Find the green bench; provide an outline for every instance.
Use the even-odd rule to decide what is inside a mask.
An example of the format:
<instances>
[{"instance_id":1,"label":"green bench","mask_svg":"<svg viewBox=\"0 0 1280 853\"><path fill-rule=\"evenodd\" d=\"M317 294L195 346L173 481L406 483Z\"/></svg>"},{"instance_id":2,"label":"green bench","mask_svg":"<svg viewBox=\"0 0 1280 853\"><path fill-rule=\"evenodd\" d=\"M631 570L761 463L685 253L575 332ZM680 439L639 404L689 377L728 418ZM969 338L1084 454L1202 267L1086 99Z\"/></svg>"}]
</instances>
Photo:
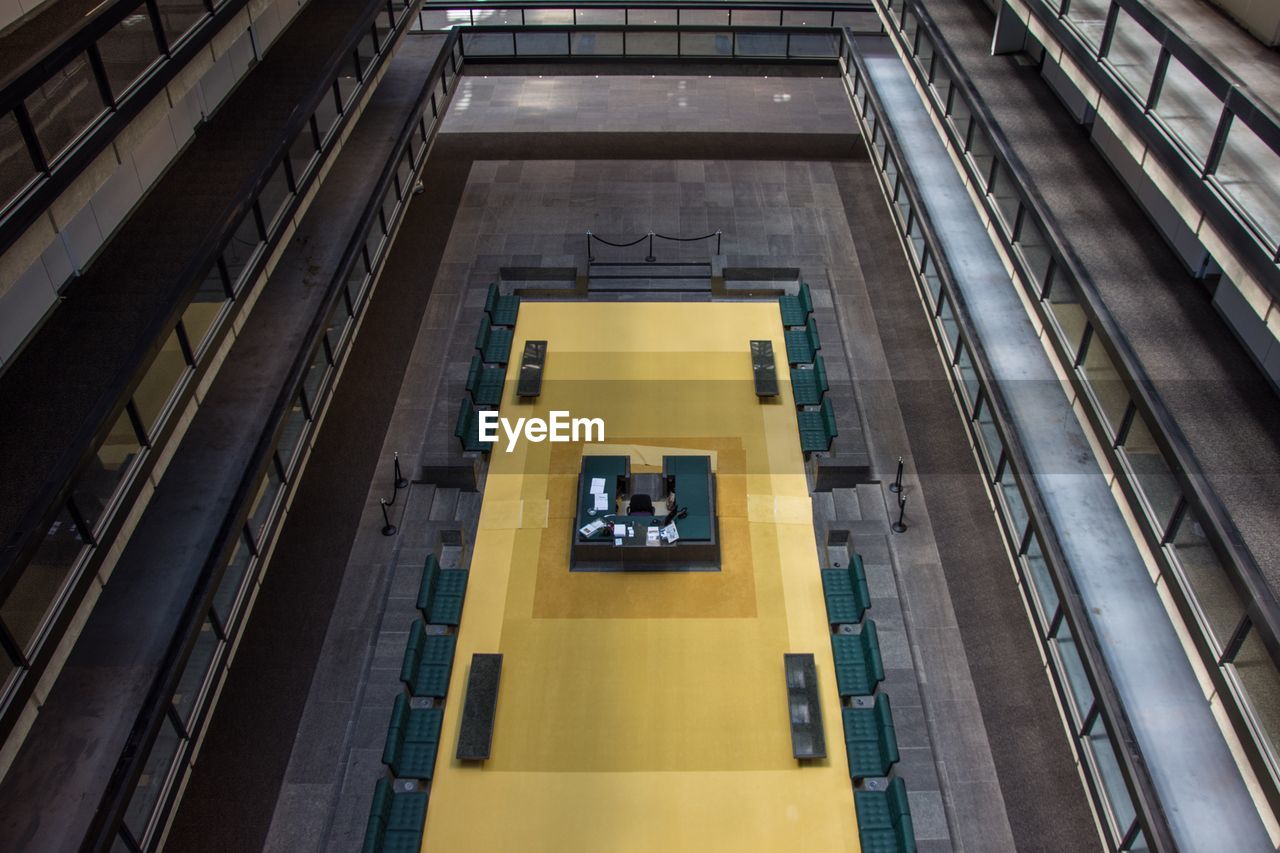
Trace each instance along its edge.
<instances>
[{"instance_id":1,"label":"green bench","mask_svg":"<svg viewBox=\"0 0 1280 853\"><path fill-rule=\"evenodd\" d=\"M812 369L794 368L790 370L792 388L795 406L816 406L821 404L829 387L824 361L820 355L815 357Z\"/></svg>"},{"instance_id":2,"label":"green bench","mask_svg":"<svg viewBox=\"0 0 1280 853\"><path fill-rule=\"evenodd\" d=\"M881 693L876 696L874 707L865 708L847 707L842 709L847 753L851 777L855 782L866 778L887 776L892 766L898 762L899 754L888 695Z\"/></svg>"},{"instance_id":3,"label":"green bench","mask_svg":"<svg viewBox=\"0 0 1280 853\"><path fill-rule=\"evenodd\" d=\"M855 805L862 853L916 853L916 845L905 785L901 778L894 778L884 790L855 790Z\"/></svg>"},{"instance_id":4,"label":"green bench","mask_svg":"<svg viewBox=\"0 0 1280 853\"><path fill-rule=\"evenodd\" d=\"M787 327L804 326L813 309L809 286L804 282L800 282L798 295L784 295L778 298L783 325Z\"/></svg>"},{"instance_id":5,"label":"green bench","mask_svg":"<svg viewBox=\"0 0 1280 853\"><path fill-rule=\"evenodd\" d=\"M479 420L478 411L469 399L463 398L461 402L459 414L455 428L455 435L459 440L465 452L477 452L488 453L493 446L493 441L481 441L479 433Z\"/></svg>"},{"instance_id":6,"label":"green bench","mask_svg":"<svg viewBox=\"0 0 1280 853\"><path fill-rule=\"evenodd\" d=\"M829 452L832 441L838 434L834 409L830 398L824 398L818 409L797 411L797 418L802 452Z\"/></svg>"},{"instance_id":7,"label":"green bench","mask_svg":"<svg viewBox=\"0 0 1280 853\"><path fill-rule=\"evenodd\" d=\"M428 794L420 791L394 792L388 779L382 777L376 784L373 800L362 849L364 853L421 853Z\"/></svg>"},{"instance_id":8,"label":"green bench","mask_svg":"<svg viewBox=\"0 0 1280 853\"><path fill-rule=\"evenodd\" d=\"M832 634L832 647L839 693L842 697L853 696L869 696L874 692L876 685L884 679L885 675L879 648L875 622L867 618L860 633L856 635L842 634Z\"/></svg>"},{"instance_id":9,"label":"green bench","mask_svg":"<svg viewBox=\"0 0 1280 853\"><path fill-rule=\"evenodd\" d=\"M789 363L792 366L812 363L817 352L821 348L821 344L813 317L809 317L803 328L786 330L784 334Z\"/></svg>"},{"instance_id":10,"label":"green bench","mask_svg":"<svg viewBox=\"0 0 1280 853\"><path fill-rule=\"evenodd\" d=\"M485 365L478 354L472 358L465 387L475 405L497 407L501 402L506 374L505 366L497 365Z\"/></svg>"},{"instance_id":11,"label":"green bench","mask_svg":"<svg viewBox=\"0 0 1280 853\"><path fill-rule=\"evenodd\" d=\"M438 707L424 708L411 708L407 699L402 693L396 697L384 747L383 761L398 779L428 780L432 778L438 749L443 713L443 709Z\"/></svg>"},{"instance_id":12,"label":"green bench","mask_svg":"<svg viewBox=\"0 0 1280 853\"><path fill-rule=\"evenodd\" d=\"M516 295L502 295L496 282L490 284L485 304L485 311L492 323L496 326L515 326L520 303L520 297Z\"/></svg>"},{"instance_id":13,"label":"green bench","mask_svg":"<svg viewBox=\"0 0 1280 853\"><path fill-rule=\"evenodd\" d=\"M675 476L675 492L678 506L687 509L686 517L676 522L681 540L696 540L709 541L713 539L714 514L713 497L709 456L663 456L663 471L665 476Z\"/></svg>"},{"instance_id":14,"label":"green bench","mask_svg":"<svg viewBox=\"0 0 1280 853\"><path fill-rule=\"evenodd\" d=\"M485 315L482 319L475 346L485 363L505 365L509 359L514 333L513 329L491 324L489 317Z\"/></svg>"},{"instance_id":15,"label":"green bench","mask_svg":"<svg viewBox=\"0 0 1280 853\"><path fill-rule=\"evenodd\" d=\"M429 624L456 626L460 623L464 598L470 571L460 569L442 570L435 555L429 553L425 564L416 605L424 620Z\"/></svg>"},{"instance_id":16,"label":"green bench","mask_svg":"<svg viewBox=\"0 0 1280 853\"><path fill-rule=\"evenodd\" d=\"M415 619L411 627L408 643L405 651L400 677L414 697L444 697L447 693L455 649L456 639L453 635L427 634L424 623Z\"/></svg>"},{"instance_id":17,"label":"green bench","mask_svg":"<svg viewBox=\"0 0 1280 853\"><path fill-rule=\"evenodd\" d=\"M830 625L859 623L870 604L870 597L864 569L860 555L854 554L850 567L838 569L824 568L821 572L825 600Z\"/></svg>"}]
</instances>

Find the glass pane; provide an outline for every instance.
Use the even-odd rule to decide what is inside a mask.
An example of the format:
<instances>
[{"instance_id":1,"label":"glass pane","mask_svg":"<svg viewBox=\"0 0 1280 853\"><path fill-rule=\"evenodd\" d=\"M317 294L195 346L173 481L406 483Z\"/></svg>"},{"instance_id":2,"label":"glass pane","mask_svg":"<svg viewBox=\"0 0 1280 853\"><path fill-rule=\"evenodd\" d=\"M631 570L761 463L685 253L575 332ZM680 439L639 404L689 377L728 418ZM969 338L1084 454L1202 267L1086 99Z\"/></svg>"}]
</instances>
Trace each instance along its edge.
<instances>
[{"instance_id":1,"label":"glass pane","mask_svg":"<svg viewBox=\"0 0 1280 853\"><path fill-rule=\"evenodd\" d=\"M977 421L989 468L989 474L993 475L995 467L998 463L1003 451L1003 445L991 414L989 401L984 399L978 413Z\"/></svg>"},{"instance_id":2,"label":"glass pane","mask_svg":"<svg viewBox=\"0 0 1280 853\"><path fill-rule=\"evenodd\" d=\"M1257 628L1251 629L1233 663L1234 670L1244 691L1247 702L1262 731L1264 741L1274 756L1277 740L1280 736L1280 676L1274 660L1270 656Z\"/></svg>"},{"instance_id":3,"label":"glass pane","mask_svg":"<svg viewBox=\"0 0 1280 853\"><path fill-rule=\"evenodd\" d=\"M1052 639L1060 665L1063 679L1066 684L1076 712L1076 719L1083 719L1093 704L1094 699L1075 640L1064 618L1059 625L1057 633Z\"/></svg>"},{"instance_id":4,"label":"glass pane","mask_svg":"<svg viewBox=\"0 0 1280 853\"><path fill-rule=\"evenodd\" d=\"M408 197L412 191L411 181L413 170L410 151L406 150L401 157L397 164L396 177L396 181L397 187L402 197Z\"/></svg>"},{"instance_id":5,"label":"glass pane","mask_svg":"<svg viewBox=\"0 0 1280 853\"><path fill-rule=\"evenodd\" d=\"M569 42L568 33L564 31L554 32L542 32L525 31L516 33L516 50L519 55L547 55L560 56L567 55L569 50ZM631 46L632 39L628 37L628 45Z\"/></svg>"},{"instance_id":6,"label":"glass pane","mask_svg":"<svg viewBox=\"0 0 1280 853\"><path fill-rule=\"evenodd\" d=\"M1170 58L1154 113L1200 164L1204 164L1221 115L1222 101L1206 88L1178 59Z\"/></svg>"},{"instance_id":7,"label":"glass pane","mask_svg":"<svg viewBox=\"0 0 1280 853\"><path fill-rule=\"evenodd\" d=\"M1272 248L1280 238L1280 156L1263 142L1243 121L1238 118L1233 121L1215 175L1218 182L1262 232Z\"/></svg>"},{"instance_id":8,"label":"glass pane","mask_svg":"<svg viewBox=\"0 0 1280 853\"><path fill-rule=\"evenodd\" d=\"M128 16L99 39L97 43L112 93L118 104L133 84L160 56L151 22L145 5L140 5L136 13Z\"/></svg>"},{"instance_id":9,"label":"glass pane","mask_svg":"<svg viewBox=\"0 0 1280 853\"><path fill-rule=\"evenodd\" d=\"M339 98L344 110L348 107L359 88L359 75L358 68L353 58L348 58L343 64L342 68L336 80L339 94Z\"/></svg>"},{"instance_id":10,"label":"glass pane","mask_svg":"<svg viewBox=\"0 0 1280 853\"><path fill-rule=\"evenodd\" d=\"M318 408L321 398L326 377L329 370L329 364L323 345L314 352L310 366L304 380L303 386L308 400L312 405L314 414Z\"/></svg>"},{"instance_id":11,"label":"glass pane","mask_svg":"<svg viewBox=\"0 0 1280 853\"><path fill-rule=\"evenodd\" d=\"M373 33L369 32L362 36L356 46L356 53L359 64L361 79L365 77L372 66L377 54L377 45Z\"/></svg>"},{"instance_id":12,"label":"glass pane","mask_svg":"<svg viewBox=\"0 0 1280 853\"><path fill-rule=\"evenodd\" d=\"M916 265L917 265L923 260L925 249L925 242L922 228L920 226L918 217L912 217L909 224L907 232L908 236L908 245L912 252Z\"/></svg>"},{"instance_id":13,"label":"glass pane","mask_svg":"<svg viewBox=\"0 0 1280 853\"><path fill-rule=\"evenodd\" d=\"M1116 369L1102 342L1095 333L1092 337L1085 357L1079 369L1085 379L1102 415L1110 428L1110 434L1113 438L1118 431L1130 401L1128 390Z\"/></svg>"},{"instance_id":14,"label":"glass pane","mask_svg":"<svg viewBox=\"0 0 1280 853\"><path fill-rule=\"evenodd\" d=\"M1055 588L1037 536L1032 532L1027 549L1023 557L1023 562L1026 568L1027 577L1040 608L1041 615L1046 625L1056 612L1059 605L1059 597Z\"/></svg>"},{"instance_id":15,"label":"glass pane","mask_svg":"<svg viewBox=\"0 0 1280 853\"><path fill-rule=\"evenodd\" d=\"M199 700L208 675L216 660L220 642L210 622L206 619L202 625L184 668L173 697L173 706L190 731L191 722L199 707Z\"/></svg>"},{"instance_id":16,"label":"glass pane","mask_svg":"<svg viewBox=\"0 0 1280 853\"><path fill-rule=\"evenodd\" d=\"M133 400L144 428L151 435L161 420L170 399L189 369L181 349L176 332L172 332L168 337L134 393Z\"/></svg>"},{"instance_id":17,"label":"glass pane","mask_svg":"<svg viewBox=\"0 0 1280 853\"><path fill-rule=\"evenodd\" d=\"M340 360L346 332L350 324L350 315L347 310L345 301L340 299L331 311L327 321L326 336L331 352Z\"/></svg>"},{"instance_id":18,"label":"glass pane","mask_svg":"<svg viewBox=\"0 0 1280 853\"><path fill-rule=\"evenodd\" d=\"M514 55L514 36L510 33L463 33L463 41L467 55L472 56L497 56ZM594 52L588 47L580 51L575 42L574 53L589 53ZM437 92L437 103L443 105L442 93ZM580 34L580 38L588 38L595 34ZM617 42L621 43L620 33Z\"/></svg>"},{"instance_id":19,"label":"glass pane","mask_svg":"<svg viewBox=\"0 0 1280 853\"><path fill-rule=\"evenodd\" d=\"M950 352L955 352L959 333L959 328L955 318L950 299L944 297L941 301L938 319L943 331L943 336Z\"/></svg>"},{"instance_id":20,"label":"glass pane","mask_svg":"<svg viewBox=\"0 0 1280 853\"><path fill-rule=\"evenodd\" d=\"M315 146L311 123L307 122L303 127L298 135L290 145L289 156L291 167L297 183L301 186L308 169L315 158L317 151Z\"/></svg>"},{"instance_id":21,"label":"glass pane","mask_svg":"<svg viewBox=\"0 0 1280 853\"><path fill-rule=\"evenodd\" d=\"M1072 0L1066 16L1067 20L1073 24L1083 37L1095 50L1101 46L1101 38L1111 0Z\"/></svg>"},{"instance_id":22,"label":"glass pane","mask_svg":"<svg viewBox=\"0 0 1280 853\"><path fill-rule=\"evenodd\" d=\"M787 37L783 34L739 32L736 41L736 51L738 56L787 56ZM628 53L632 52L629 38L628 45ZM738 23L736 14L734 23Z\"/></svg>"},{"instance_id":23,"label":"glass pane","mask_svg":"<svg viewBox=\"0 0 1280 853\"><path fill-rule=\"evenodd\" d=\"M249 210L223 251L223 258L230 278L238 291L242 277L262 243L253 211Z\"/></svg>"},{"instance_id":24,"label":"glass pane","mask_svg":"<svg viewBox=\"0 0 1280 853\"><path fill-rule=\"evenodd\" d=\"M260 192L258 199L259 209L263 216L263 221L270 232L291 194L283 163L277 165Z\"/></svg>"},{"instance_id":25,"label":"glass pane","mask_svg":"<svg viewBox=\"0 0 1280 853\"><path fill-rule=\"evenodd\" d=\"M117 489L138 457L142 448L126 411L122 411L74 486L72 494L77 508L92 529L97 530Z\"/></svg>"},{"instance_id":26,"label":"glass pane","mask_svg":"<svg viewBox=\"0 0 1280 853\"><path fill-rule=\"evenodd\" d=\"M264 534L273 514L277 497L281 489L282 484L274 466L269 464L266 475L260 484L258 493L254 500L250 513L250 522L249 526L261 551L266 538Z\"/></svg>"},{"instance_id":27,"label":"glass pane","mask_svg":"<svg viewBox=\"0 0 1280 853\"><path fill-rule=\"evenodd\" d=\"M13 115L7 114L0 116L0 209L4 208L8 201L18 195L36 176L33 161Z\"/></svg>"},{"instance_id":28,"label":"glass pane","mask_svg":"<svg viewBox=\"0 0 1280 853\"><path fill-rule=\"evenodd\" d=\"M689 32L680 34L680 51L683 56L716 56L727 57L732 55L733 39L731 32Z\"/></svg>"},{"instance_id":29,"label":"glass pane","mask_svg":"<svg viewBox=\"0 0 1280 853\"><path fill-rule=\"evenodd\" d=\"M144 838L153 813L159 804L181 742L180 738L171 721L165 716L125 814L125 824L137 839Z\"/></svg>"},{"instance_id":30,"label":"glass pane","mask_svg":"<svg viewBox=\"0 0 1280 853\"><path fill-rule=\"evenodd\" d=\"M288 470L292 464L300 443L302 435L307 423L304 410L299 398L295 397L285 415L277 445L282 465Z\"/></svg>"},{"instance_id":31,"label":"glass pane","mask_svg":"<svg viewBox=\"0 0 1280 853\"><path fill-rule=\"evenodd\" d=\"M1046 282L1052 257L1048 242L1033 214L1026 212L1023 216L1019 229L1016 245L1021 254L1028 272L1033 278L1037 293L1041 292Z\"/></svg>"},{"instance_id":32,"label":"glass pane","mask_svg":"<svg viewBox=\"0 0 1280 853\"><path fill-rule=\"evenodd\" d=\"M189 30L207 14L203 4L197 0L157 0L160 18L170 50L182 39Z\"/></svg>"},{"instance_id":33,"label":"glass pane","mask_svg":"<svg viewBox=\"0 0 1280 853\"><path fill-rule=\"evenodd\" d=\"M945 108L953 83L951 77L941 66L940 62L935 65L933 80L931 84L937 95L940 104Z\"/></svg>"},{"instance_id":34,"label":"glass pane","mask_svg":"<svg viewBox=\"0 0 1280 853\"><path fill-rule=\"evenodd\" d=\"M1020 200L1012 174L1003 163L996 170L992 183L991 194L998 213L1004 224L1006 234L1011 234L1016 221Z\"/></svg>"},{"instance_id":35,"label":"glass pane","mask_svg":"<svg viewBox=\"0 0 1280 853\"><path fill-rule=\"evenodd\" d=\"M972 136L968 150L968 154L976 169L977 178L984 192L994 158L994 149L984 129L975 125L972 130Z\"/></svg>"},{"instance_id":36,"label":"glass pane","mask_svg":"<svg viewBox=\"0 0 1280 853\"><path fill-rule=\"evenodd\" d=\"M225 627L231 625L236 614L236 608L242 585L248 571L252 557L251 552L243 536L240 536L233 551L213 599L213 611Z\"/></svg>"},{"instance_id":37,"label":"glass pane","mask_svg":"<svg viewBox=\"0 0 1280 853\"><path fill-rule=\"evenodd\" d=\"M23 102L28 110L46 158L52 161L104 112L104 105L86 55L79 55Z\"/></svg>"},{"instance_id":38,"label":"glass pane","mask_svg":"<svg viewBox=\"0 0 1280 853\"><path fill-rule=\"evenodd\" d=\"M1122 7L1118 13L1112 39L1106 59L1138 100L1145 104L1149 93L1160 51L1159 43L1129 14Z\"/></svg>"},{"instance_id":39,"label":"glass pane","mask_svg":"<svg viewBox=\"0 0 1280 853\"><path fill-rule=\"evenodd\" d=\"M968 134L971 121L971 112L963 97L957 92L952 98L951 106L948 117L962 145Z\"/></svg>"},{"instance_id":40,"label":"glass pane","mask_svg":"<svg viewBox=\"0 0 1280 853\"><path fill-rule=\"evenodd\" d=\"M1005 510L1011 522L1010 526L1012 530L1017 531L1025 530L1028 522L1028 515L1025 504L1010 465L1005 464L999 484Z\"/></svg>"},{"instance_id":41,"label":"glass pane","mask_svg":"<svg viewBox=\"0 0 1280 853\"><path fill-rule=\"evenodd\" d=\"M363 252L360 256L356 259L349 274L347 283L352 303L358 313L361 309L362 303L367 293L371 277L368 272L368 267L364 259Z\"/></svg>"},{"instance_id":42,"label":"glass pane","mask_svg":"<svg viewBox=\"0 0 1280 853\"><path fill-rule=\"evenodd\" d=\"M961 346L956 362L956 367L961 379L961 383L964 390L967 406L969 410L976 404L980 387L979 381L967 346Z\"/></svg>"},{"instance_id":43,"label":"glass pane","mask_svg":"<svg viewBox=\"0 0 1280 853\"><path fill-rule=\"evenodd\" d=\"M336 125L339 113L333 92L328 90L321 100L313 114L322 142L326 139L329 133Z\"/></svg>"},{"instance_id":44,"label":"glass pane","mask_svg":"<svg viewBox=\"0 0 1280 853\"><path fill-rule=\"evenodd\" d=\"M1171 514L1181 495L1180 489L1169 466L1163 456L1141 414L1135 413L1132 425L1122 448L1123 454L1147 503L1156 529L1162 532L1171 518Z\"/></svg>"},{"instance_id":45,"label":"glass pane","mask_svg":"<svg viewBox=\"0 0 1280 853\"><path fill-rule=\"evenodd\" d=\"M1113 828L1119 835L1126 831L1136 816L1113 745L1100 714L1091 729L1084 737L1093 758L1097 776L1106 795L1113 818Z\"/></svg>"},{"instance_id":46,"label":"glass pane","mask_svg":"<svg viewBox=\"0 0 1280 853\"><path fill-rule=\"evenodd\" d=\"M1060 269L1055 274L1047 301L1051 316L1056 320L1060 338L1073 357L1079 350L1087 320L1080 302L1076 286L1067 273Z\"/></svg>"},{"instance_id":47,"label":"glass pane","mask_svg":"<svg viewBox=\"0 0 1280 853\"><path fill-rule=\"evenodd\" d=\"M17 581L0 607L0 617L17 643L26 651L33 651L37 635L46 618L54 609L57 601L71 576L77 560L88 545L81 537L68 512L64 508L48 529L45 537L29 563L22 569Z\"/></svg>"},{"instance_id":48,"label":"glass pane","mask_svg":"<svg viewBox=\"0 0 1280 853\"><path fill-rule=\"evenodd\" d=\"M933 299L933 304L936 306L939 299L942 287L942 281L932 257L926 257L923 266L923 274L928 289Z\"/></svg>"},{"instance_id":49,"label":"glass pane","mask_svg":"<svg viewBox=\"0 0 1280 853\"><path fill-rule=\"evenodd\" d=\"M193 351L198 357L206 340L227 300L225 288L219 267L215 264L203 281L183 314L182 323Z\"/></svg>"},{"instance_id":50,"label":"glass pane","mask_svg":"<svg viewBox=\"0 0 1280 853\"><path fill-rule=\"evenodd\" d=\"M1189 508L1182 519L1170 548L1189 593L1198 605L1211 636L1216 639L1219 649L1226 644L1245 613L1245 603L1229 579L1222 563L1207 537L1199 517L1194 510Z\"/></svg>"},{"instance_id":51,"label":"glass pane","mask_svg":"<svg viewBox=\"0 0 1280 853\"><path fill-rule=\"evenodd\" d=\"M0 696L8 689L10 683L20 670L16 662L10 659L4 651L0 648Z\"/></svg>"}]
</instances>

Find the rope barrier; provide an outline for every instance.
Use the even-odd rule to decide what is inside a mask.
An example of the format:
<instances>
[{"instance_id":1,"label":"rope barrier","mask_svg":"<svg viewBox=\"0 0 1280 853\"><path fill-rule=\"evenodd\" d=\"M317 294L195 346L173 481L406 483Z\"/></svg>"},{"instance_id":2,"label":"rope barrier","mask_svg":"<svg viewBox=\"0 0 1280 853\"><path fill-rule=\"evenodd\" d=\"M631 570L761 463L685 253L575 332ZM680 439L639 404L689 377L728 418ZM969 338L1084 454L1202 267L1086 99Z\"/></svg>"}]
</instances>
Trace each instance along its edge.
<instances>
[{"instance_id":1,"label":"rope barrier","mask_svg":"<svg viewBox=\"0 0 1280 853\"><path fill-rule=\"evenodd\" d=\"M587 230L586 235L587 239L588 261L594 261L591 251L591 241L594 240L612 247L623 248L634 246L648 239L649 245L649 254L644 260L652 264L656 260L653 251L653 242L654 238L676 242L694 242L716 238L716 255L720 254L722 232L718 230L705 235L690 237L681 237L658 234L652 231L630 242L613 242L598 236Z\"/></svg>"}]
</instances>

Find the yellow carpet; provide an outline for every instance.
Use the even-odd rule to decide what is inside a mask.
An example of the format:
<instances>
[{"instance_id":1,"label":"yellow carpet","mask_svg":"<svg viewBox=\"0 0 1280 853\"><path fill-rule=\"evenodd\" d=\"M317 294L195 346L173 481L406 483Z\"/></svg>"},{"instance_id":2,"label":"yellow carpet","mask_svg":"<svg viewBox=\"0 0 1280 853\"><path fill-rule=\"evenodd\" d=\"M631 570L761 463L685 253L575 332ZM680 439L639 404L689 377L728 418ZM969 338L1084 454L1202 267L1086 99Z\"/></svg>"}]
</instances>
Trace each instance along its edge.
<instances>
[{"instance_id":1,"label":"yellow carpet","mask_svg":"<svg viewBox=\"0 0 1280 853\"><path fill-rule=\"evenodd\" d=\"M520 309L502 416L545 417L554 409L605 420L607 446L521 442L513 453L492 452L426 825L425 851L857 851L858 839L805 479L787 373L782 327L775 303L526 303ZM633 471L656 470L664 453L710 453L717 476L721 572L570 572L568 557L582 453L630 454ZM491 760L466 766L453 759L470 658L476 652L502 652L504 658ZM802 765L792 758L782 655L786 652L812 652L818 665L829 760ZM519 355L527 338L549 341L542 395L533 405L513 398ZM754 396L748 340L773 339L784 395L764 405Z\"/></svg>"}]
</instances>

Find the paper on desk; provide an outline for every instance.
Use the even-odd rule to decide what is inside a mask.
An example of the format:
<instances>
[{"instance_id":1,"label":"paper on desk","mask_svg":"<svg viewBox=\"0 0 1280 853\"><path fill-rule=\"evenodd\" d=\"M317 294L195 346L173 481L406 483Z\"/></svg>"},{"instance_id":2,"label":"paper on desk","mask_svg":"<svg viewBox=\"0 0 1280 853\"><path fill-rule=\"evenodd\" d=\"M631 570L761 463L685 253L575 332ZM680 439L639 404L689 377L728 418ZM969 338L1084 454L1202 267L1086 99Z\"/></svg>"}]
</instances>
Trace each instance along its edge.
<instances>
[{"instance_id":1,"label":"paper on desk","mask_svg":"<svg viewBox=\"0 0 1280 853\"><path fill-rule=\"evenodd\" d=\"M608 509L608 497L606 494L596 493L594 496L594 509L598 511Z\"/></svg>"},{"instance_id":2,"label":"paper on desk","mask_svg":"<svg viewBox=\"0 0 1280 853\"><path fill-rule=\"evenodd\" d=\"M590 488L590 493L597 495L604 493L605 482L604 478L592 478Z\"/></svg>"},{"instance_id":3,"label":"paper on desk","mask_svg":"<svg viewBox=\"0 0 1280 853\"><path fill-rule=\"evenodd\" d=\"M673 543L679 539L678 531L675 524L671 523L662 529L661 534L662 538L669 543Z\"/></svg>"}]
</instances>

